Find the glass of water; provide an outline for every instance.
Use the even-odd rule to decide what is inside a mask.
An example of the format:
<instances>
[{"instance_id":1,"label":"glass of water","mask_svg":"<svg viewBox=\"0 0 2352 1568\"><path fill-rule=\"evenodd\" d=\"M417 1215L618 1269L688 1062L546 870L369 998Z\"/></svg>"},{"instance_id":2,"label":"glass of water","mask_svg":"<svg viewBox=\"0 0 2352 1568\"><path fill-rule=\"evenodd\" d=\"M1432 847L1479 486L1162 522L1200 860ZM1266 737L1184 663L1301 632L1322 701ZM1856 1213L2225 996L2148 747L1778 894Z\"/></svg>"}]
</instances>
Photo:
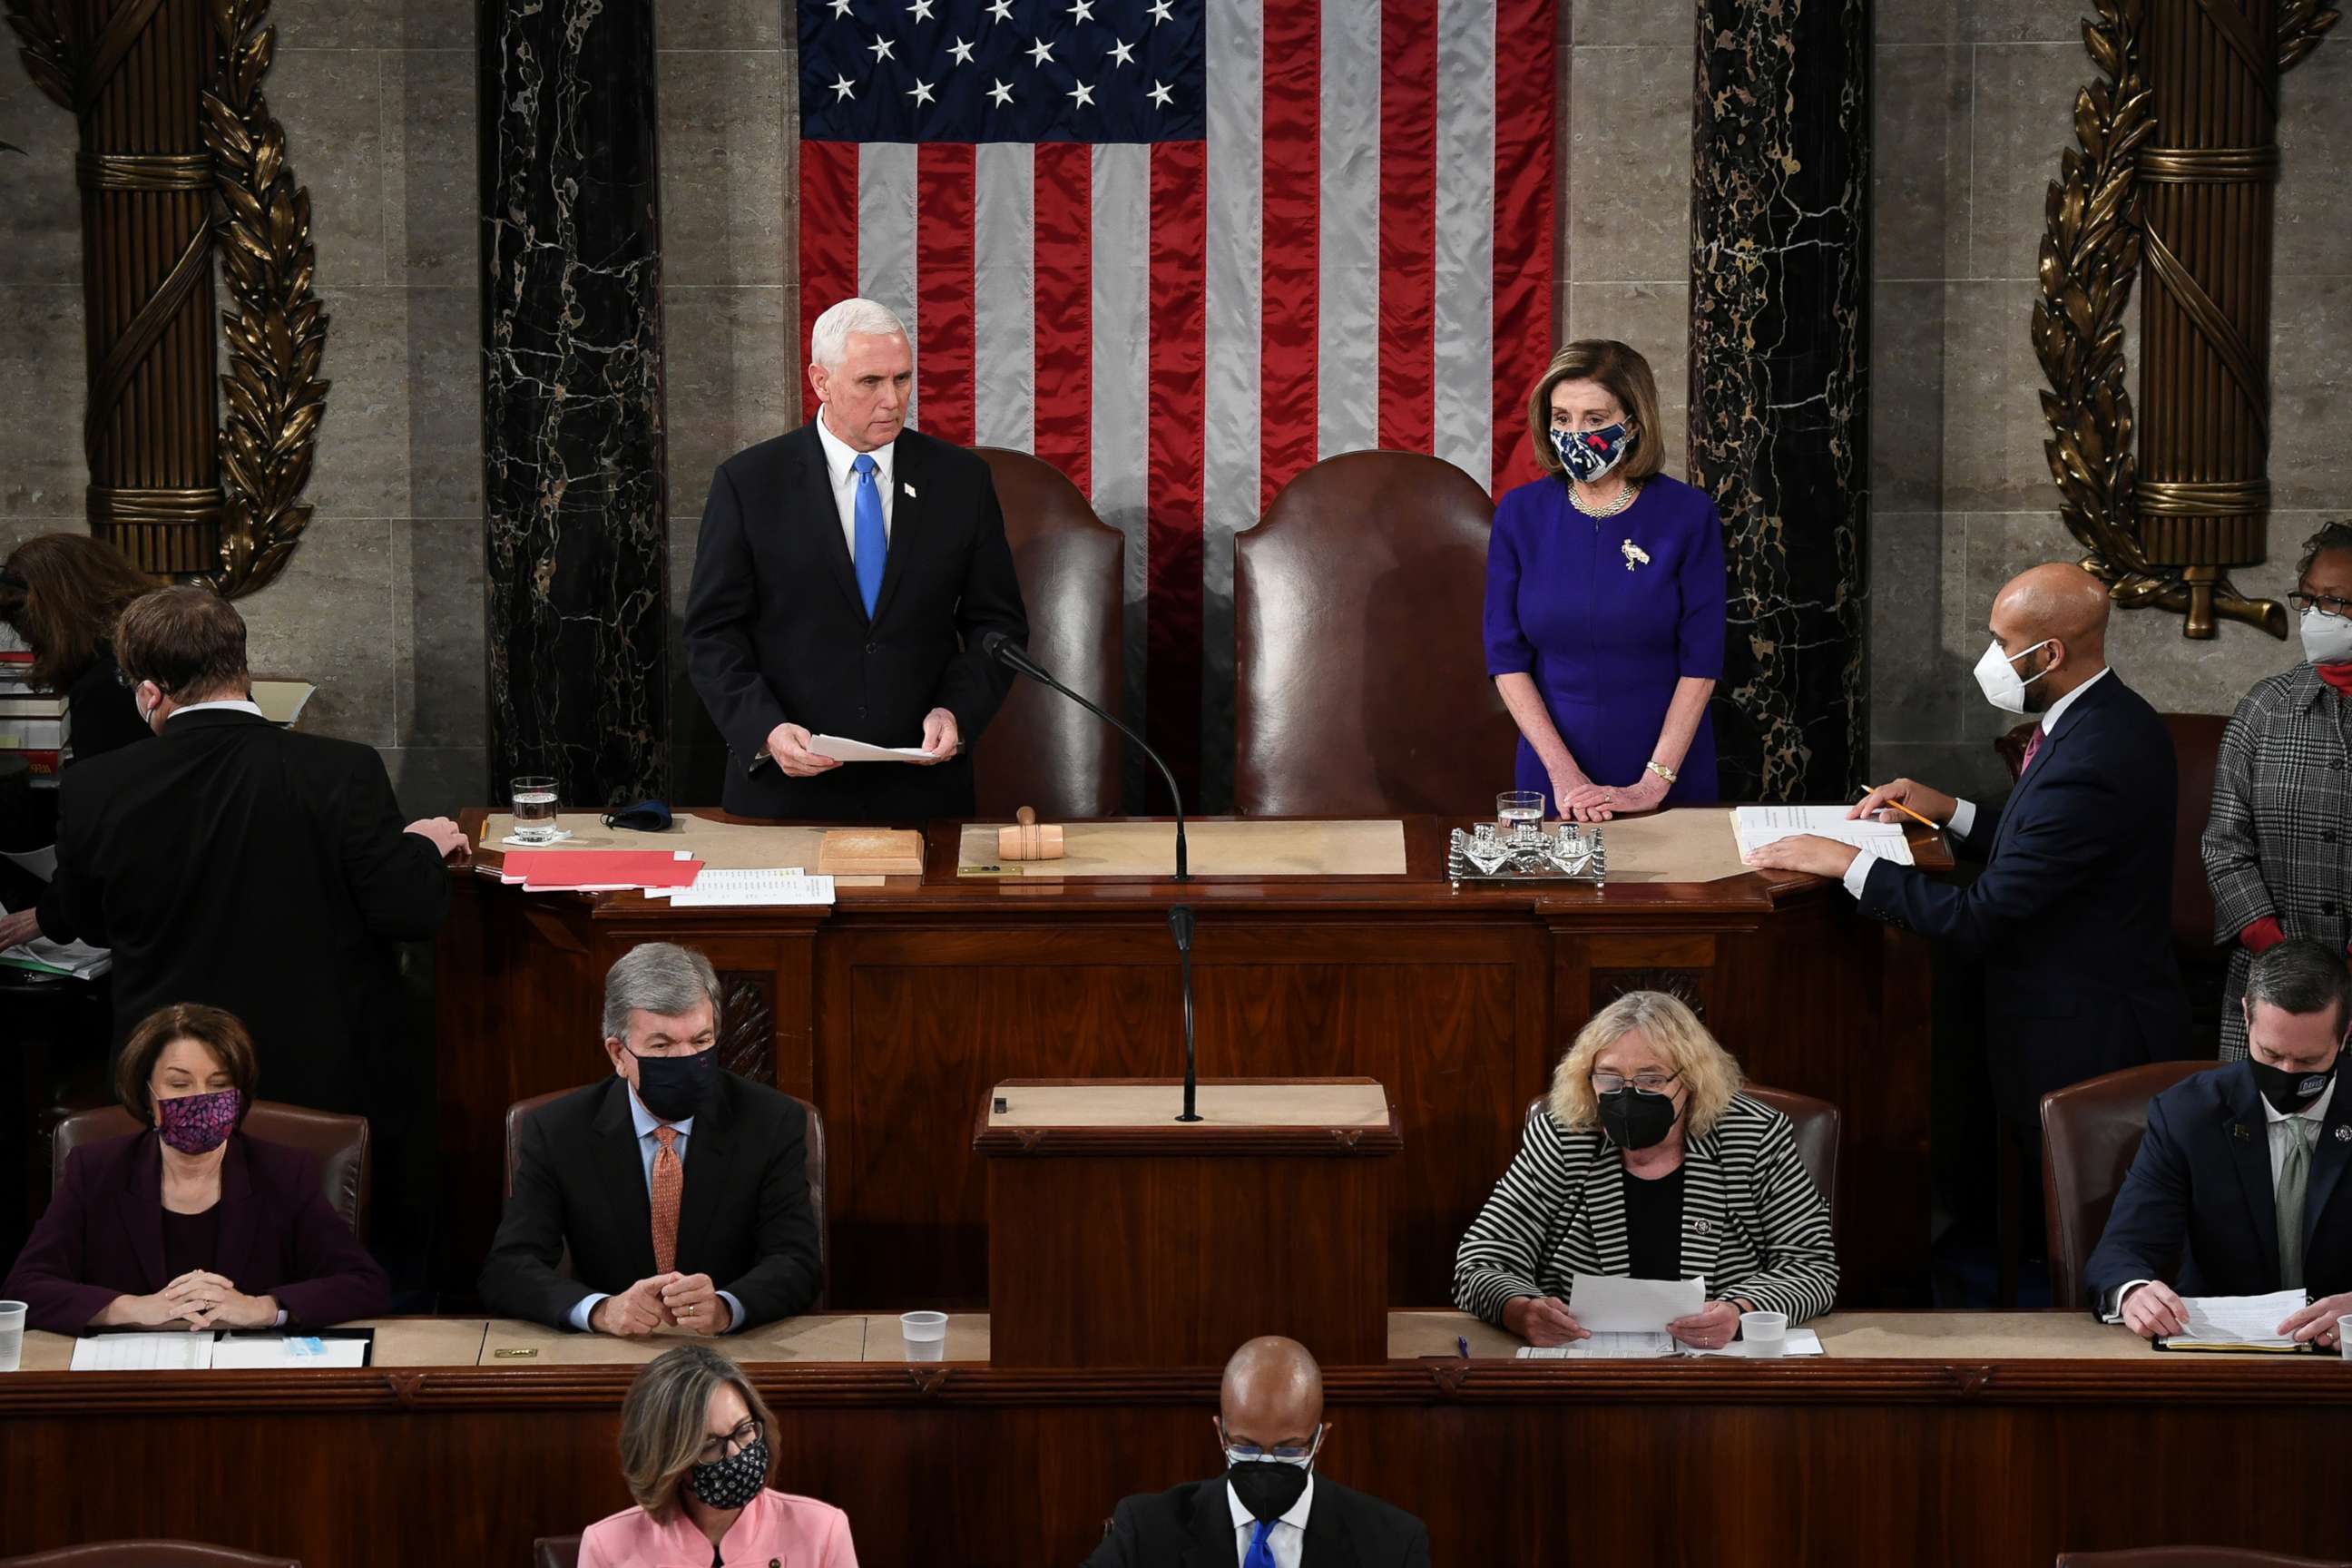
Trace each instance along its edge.
<instances>
[{"instance_id":1,"label":"glass of water","mask_svg":"<svg viewBox=\"0 0 2352 1568\"><path fill-rule=\"evenodd\" d=\"M0 1301L0 1373L12 1373L18 1370L27 1310L26 1303L19 1301Z\"/></svg>"},{"instance_id":2,"label":"glass of water","mask_svg":"<svg viewBox=\"0 0 2352 1568\"><path fill-rule=\"evenodd\" d=\"M1496 797L1496 815L1503 833L1508 839L1519 840L1532 835L1544 816L1545 797L1540 792L1505 792Z\"/></svg>"},{"instance_id":3,"label":"glass of water","mask_svg":"<svg viewBox=\"0 0 2352 1568\"><path fill-rule=\"evenodd\" d=\"M545 844L553 842L559 837L557 780L548 776L521 776L511 780L510 795L514 839L522 844Z\"/></svg>"}]
</instances>

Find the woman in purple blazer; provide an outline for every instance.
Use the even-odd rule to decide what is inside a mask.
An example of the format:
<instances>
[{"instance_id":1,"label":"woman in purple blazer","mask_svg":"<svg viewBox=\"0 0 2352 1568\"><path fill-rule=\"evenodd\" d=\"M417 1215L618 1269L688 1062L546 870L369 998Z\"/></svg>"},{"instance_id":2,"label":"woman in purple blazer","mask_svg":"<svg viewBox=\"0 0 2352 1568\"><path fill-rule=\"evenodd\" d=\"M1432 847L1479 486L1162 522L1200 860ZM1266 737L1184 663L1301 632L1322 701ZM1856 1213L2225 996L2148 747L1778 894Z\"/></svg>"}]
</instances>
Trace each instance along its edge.
<instances>
[{"instance_id":1,"label":"woman in purple blazer","mask_svg":"<svg viewBox=\"0 0 2352 1568\"><path fill-rule=\"evenodd\" d=\"M181 1004L152 1013L128 1037L115 1066L118 1093L149 1131L75 1149L61 1183L0 1293L28 1303L27 1328L62 1333L108 1327L264 1329L278 1325L320 1326L380 1314L389 1304L389 1279L324 1197L314 1159L299 1151L247 1137L236 1130L252 1100L257 1073L251 1040L236 1016L214 1007Z\"/></svg>"},{"instance_id":2,"label":"woman in purple blazer","mask_svg":"<svg viewBox=\"0 0 2352 1568\"><path fill-rule=\"evenodd\" d=\"M1726 578L1719 515L1706 493L1664 476L1655 378L1644 358L1622 342L1590 340L1570 343L1549 363L1530 396L1530 429L1546 477L1507 493L1498 504L1490 541L1484 626L1488 670L1520 731L1514 787L1548 795L1554 815L1583 821L1717 798L1716 755L1706 704L1721 671L1726 627Z\"/></svg>"}]
</instances>

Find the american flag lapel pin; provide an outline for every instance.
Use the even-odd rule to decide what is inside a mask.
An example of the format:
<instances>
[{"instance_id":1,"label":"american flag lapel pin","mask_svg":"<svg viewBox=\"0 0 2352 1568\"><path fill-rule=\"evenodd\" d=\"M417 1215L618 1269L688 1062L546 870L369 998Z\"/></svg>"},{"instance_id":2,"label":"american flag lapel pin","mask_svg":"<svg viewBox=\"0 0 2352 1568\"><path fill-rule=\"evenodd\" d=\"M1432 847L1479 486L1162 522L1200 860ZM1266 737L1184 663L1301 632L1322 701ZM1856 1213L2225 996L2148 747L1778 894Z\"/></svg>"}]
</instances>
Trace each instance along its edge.
<instances>
[{"instance_id":1,"label":"american flag lapel pin","mask_svg":"<svg viewBox=\"0 0 2352 1568\"><path fill-rule=\"evenodd\" d=\"M2240 1142L2251 1142L2251 1131L2245 1123L2231 1123L2230 1131L2233 1140Z\"/></svg>"}]
</instances>

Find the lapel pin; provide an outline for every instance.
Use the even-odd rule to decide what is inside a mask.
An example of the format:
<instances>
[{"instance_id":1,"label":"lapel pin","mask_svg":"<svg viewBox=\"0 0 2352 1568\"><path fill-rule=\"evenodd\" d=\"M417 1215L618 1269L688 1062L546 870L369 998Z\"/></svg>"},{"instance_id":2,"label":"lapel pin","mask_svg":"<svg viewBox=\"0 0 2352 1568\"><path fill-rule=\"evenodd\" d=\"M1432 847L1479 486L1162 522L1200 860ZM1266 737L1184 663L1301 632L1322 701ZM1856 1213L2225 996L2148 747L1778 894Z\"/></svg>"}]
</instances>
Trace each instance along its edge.
<instances>
[{"instance_id":1,"label":"lapel pin","mask_svg":"<svg viewBox=\"0 0 2352 1568\"><path fill-rule=\"evenodd\" d=\"M1634 571L1637 564L1647 565L1651 561L1649 554L1628 538L1622 543L1621 552L1626 562L1626 569L1629 573Z\"/></svg>"},{"instance_id":2,"label":"lapel pin","mask_svg":"<svg viewBox=\"0 0 2352 1568\"><path fill-rule=\"evenodd\" d=\"M911 499L917 497L917 492L913 485L901 481L901 489L903 494Z\"/></svg>"},{"instance_id":3,"label":"lapel pin","mask_svg":"<svg viewBox=\"0 0 2352 1568\"><path fill-rule=\"evenodd\" d=\"M2233 1140L2240 1142L2251 1142L2251 1132L2244 1123L2232 1123L2230 1130Z\"/></svg>"},{"instance_id":4,"label":"lapel pin","mask_svg":"<svg viewBox=\"0 0 2352 1568\"><path fill-rule=\"evenodd\" d=\"M2338 1142L2352 1142L2352 1125L2344 1125L2340 1124L2335 1129L2334 1136Z\"/></svg>"},{"instance_id":5,"label":"lapel pin","mask_svg":"<svg viewBox=\"0 0 2352 1568\"><path fill-rule=\"evenodd\" d=\"M1692 1220L1691 1227L1695 1234L1705 1235L1711 1235L1713 1231L1713 1225L1711 1220L1702 1217Z\"/></svg>"}]
</instances>

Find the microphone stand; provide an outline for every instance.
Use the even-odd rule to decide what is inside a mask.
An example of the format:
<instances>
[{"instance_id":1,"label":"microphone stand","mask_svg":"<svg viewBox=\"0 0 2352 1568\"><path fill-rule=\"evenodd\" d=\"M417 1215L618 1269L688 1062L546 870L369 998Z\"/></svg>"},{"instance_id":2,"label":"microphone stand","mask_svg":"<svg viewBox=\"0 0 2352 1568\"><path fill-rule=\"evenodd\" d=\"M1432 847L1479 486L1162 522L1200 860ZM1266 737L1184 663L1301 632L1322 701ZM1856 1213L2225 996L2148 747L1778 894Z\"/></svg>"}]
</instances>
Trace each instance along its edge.
<instances>
[{"instance_id":1,"label":"microphone stand","mask_svg":"<svg viewBox=\"0 0 2352 1568\"><path fill-rule=\"evenodd\" d=\"M1194 1025L1194 1004L1192 977L1192 944L1195 927L1194 911L1189 904L1177 904L1169 910L1169 921L1180 954L1185 1060L1182 1109L1176 1120L1184 1124L1202 1121L1196 1110L1197 1079Z\"/></svg>"}]
</instances>

